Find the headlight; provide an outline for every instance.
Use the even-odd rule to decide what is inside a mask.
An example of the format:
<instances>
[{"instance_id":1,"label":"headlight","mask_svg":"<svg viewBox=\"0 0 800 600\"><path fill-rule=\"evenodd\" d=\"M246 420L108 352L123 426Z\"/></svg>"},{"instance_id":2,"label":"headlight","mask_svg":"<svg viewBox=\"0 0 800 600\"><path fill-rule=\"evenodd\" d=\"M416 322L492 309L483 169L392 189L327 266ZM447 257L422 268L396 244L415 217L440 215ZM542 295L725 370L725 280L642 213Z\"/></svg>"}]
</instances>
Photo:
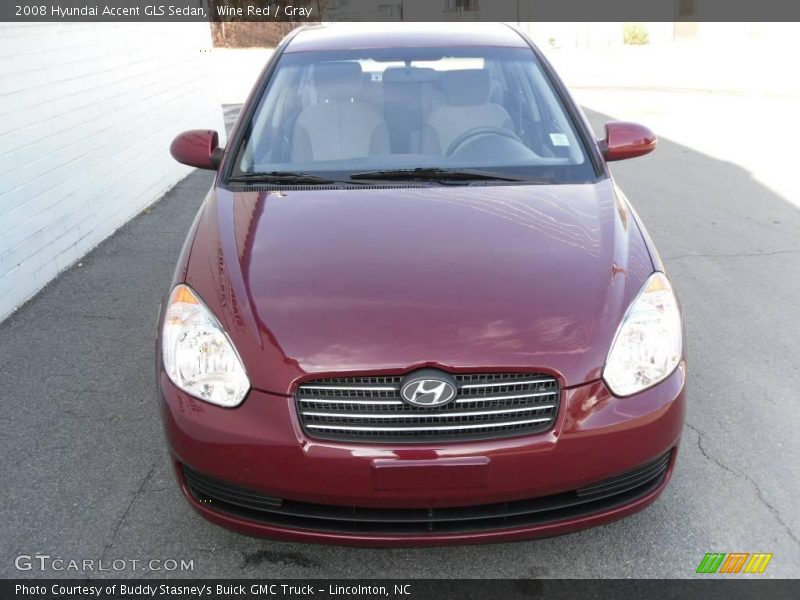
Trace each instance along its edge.
<instances>
[{"instance_id":1,"label":"headlight","mask_svg":"<svg viewBox=\"0 0 800 600\"><path fill-rule=\"evenodd\" d=\"M663 273L655 272L646 282L626 313L614 339L604 368L603 377L610 390L617 396L629 396L650 387L663 380L672 373L679 363L682 355L682 325L678 304L668 280Z\"/></svg>"},{"instance_id":2,"label":"headlight","mask_svg":"<svg viewBox=\"0 0 800 600\"><path fill-rule=\"evenodd\" d=\"M171 381L179 388L195 397L220 406L235 407L241 403L249 390L250 383L238 354L216 318L188 286L180 284L171 293L164 320L162 335L162 348L164 368Z\"/></svg>"}]
</instances>

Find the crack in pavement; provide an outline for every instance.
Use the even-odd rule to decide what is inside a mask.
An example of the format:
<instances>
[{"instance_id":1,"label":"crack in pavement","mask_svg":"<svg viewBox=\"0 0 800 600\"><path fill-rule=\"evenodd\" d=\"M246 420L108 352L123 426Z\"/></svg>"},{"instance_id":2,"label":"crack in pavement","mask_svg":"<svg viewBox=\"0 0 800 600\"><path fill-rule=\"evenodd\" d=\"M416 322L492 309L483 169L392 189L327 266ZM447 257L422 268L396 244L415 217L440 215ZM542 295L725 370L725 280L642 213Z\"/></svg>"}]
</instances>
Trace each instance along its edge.
<instances>
[{"instance_id":1,"label":"crack in pavement","mask_svg":"<svg viewBox=\"0 0 800 600\"><path fill-rule=\"evenodd\" d=\"M121 527L136 500L145 490L146 485L152 477L158 464L157 459L152 465L134 493L127 507L115 525L111 538L106 544L101 555L101 560L105 560L107 552L113 545Z\"/></svg>"},{"instance_id":2,"label":"crack in pavement","mask_svg":"<svg viewBox=\"0 0 800 600\"><path fill-rule=\"evenodd\" d=\"M271 565L298 566L304 568L310 568L321 567L320 563L314 559L300 552L284 551L277 551L264 549L260 549L252 552L240 551L243 558L240 569L266 564Z\"/></svg>"},{"instance_id":3,"label":"crack in pavement","mask_svg":"<svg viewBox=\"0 0 800 600\"><path fill-rule=\"evenodd\" d=\"M737 477L743 479L752 485L760 502L772 513L776 520L783 528L791 539L800 547L800 540L788 525L783 519L778 509L767 500L759 485L755 480L745 473L738 472L725 464L718 459L710 455L703 445L702 441L704 434L702 431L688 422L684 425L693 431L697 434L697 446L703 456L708 460L714 463L719 467Z\"/></svg>"},{"instance_id":4,"label":"crack in pavement","mask_svg":"<svg viewBox=\"0 0 800 600\"><path fill-rule=\"evenodd\" d=\"M772 256L786 254L796 254L800 253L800 250L777 250L779 251L747 253L725 254L703 253L693 253L664 257L664 260L677 260L685 258L694 258L698 257L709 258L736 258L749 257Z\"/></svg>"}]
</instances>

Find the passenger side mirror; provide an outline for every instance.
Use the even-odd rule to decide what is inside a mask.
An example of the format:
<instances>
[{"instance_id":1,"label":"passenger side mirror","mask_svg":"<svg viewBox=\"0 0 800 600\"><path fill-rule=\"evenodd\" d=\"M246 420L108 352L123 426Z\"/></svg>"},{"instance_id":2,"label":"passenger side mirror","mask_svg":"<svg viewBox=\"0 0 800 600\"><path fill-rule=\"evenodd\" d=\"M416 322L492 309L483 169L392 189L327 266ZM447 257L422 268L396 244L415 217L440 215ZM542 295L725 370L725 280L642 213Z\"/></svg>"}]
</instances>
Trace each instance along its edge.
<instances>
[{"instance_id":1,"label":"passenger side mirror","mask_svg":"<svg viewBox=\"0 0 800 600\"><path fill-rule=\"evenodd\" d=\"M625 122L610 122L605 125L606 136L604 140L598 142L601 152L607 162L632 158L646 154L655 149L657 142L657 136L648 128L635 123Z\"/></svg>"},{"instance_id":2,"label":"passenger side mirror","mask_svg":"<svg viewBox=\"0 0 800 600\"><path fill-rule=\"evenodd\" d=\"M202 169L217 170L220 164L223 151L219 146L217 132L212 130L191 130L178 134L170 145L170 152L173 158L183 164Z\"/></svg>"}]
</instances>

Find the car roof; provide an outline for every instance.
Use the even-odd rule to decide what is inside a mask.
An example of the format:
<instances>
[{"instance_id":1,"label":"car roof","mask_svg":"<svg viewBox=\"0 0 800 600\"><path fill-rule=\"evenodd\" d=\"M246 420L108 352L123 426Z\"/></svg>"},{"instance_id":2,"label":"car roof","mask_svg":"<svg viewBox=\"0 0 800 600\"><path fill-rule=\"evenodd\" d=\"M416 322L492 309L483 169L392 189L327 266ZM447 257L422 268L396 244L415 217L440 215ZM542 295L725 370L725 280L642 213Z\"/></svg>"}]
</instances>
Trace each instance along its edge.
<instances>
[{"instance_id":1,"label":"car roof","mask_svg":"<svg viewBox=\"0 0 800 600\"><path fill-rule=\"evenodd\" d=\"M527 43L516 30L509 26L498 23L443 23L335 23L304 27L290 41L284 52L296 52L376 48L415 47L527 47Z\"/></svg>"}]
</instances>

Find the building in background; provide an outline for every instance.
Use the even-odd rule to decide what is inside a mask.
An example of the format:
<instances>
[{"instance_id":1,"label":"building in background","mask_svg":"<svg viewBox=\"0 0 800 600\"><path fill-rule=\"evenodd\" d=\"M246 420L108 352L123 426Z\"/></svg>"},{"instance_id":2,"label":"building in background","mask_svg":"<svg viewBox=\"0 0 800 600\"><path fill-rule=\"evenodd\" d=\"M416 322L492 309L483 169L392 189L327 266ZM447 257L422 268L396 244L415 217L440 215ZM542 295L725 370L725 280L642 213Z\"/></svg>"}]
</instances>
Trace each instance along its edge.
<instances>
[{"instance_id":1,"label":"building in background","mask_svg":"<svg viewBox=\"0 0 800 600\"><path fill-rule=\"evenodd\" d=\"M211 34L208 23L82 23L0 24L0 321L56 276L182 179L190 170L171 159L168 149L172 138L182 130L193 128L215 129L225 136L220 104L209 81Z\"/></svg>"},{"instance_id":2,"label":"building in background","mask_svg":"<svg viewBox=\"0 0 800 600\"><path fill-rule=\"evenodd\" d=\"M695 42L707 45L729 45L739 43L768 43L785 41L790 23L768 23L746 22L727 23L705 22L644 22L638 23L586 22L547 23L527 21L516 24L533 38L538 44L564 48L596 48L620 46L626 44L639 44L627 35L632 26L639 28L646 34L643 45L660 45L684 42Z\"/></svg>"},{"instance_id":3,"label":"building in background","mask_svg":"<svg viewBox=\"0 0 800 600\"><path fill-rule=\"evenodd\" d=\"M744 22L749 18L757 18L760 7L779 6L784 0L756 0L734 6L727 0L663 0L648 7L662 21L638 23L606 22L541 22L542 6L551 0L320 0L323 19L334 21L391 21L398 20L421 21L427 20L446 21L491 21L503 18L523 29L540 44L549 44L556 47L604 47L620 45L631 41L625 32L633 26L644 31L648 44L661 44L684 39L726 43L739 39L764 39L782 31L783 23L764 23ZM636 14L642 0L620 0L616 5L617 13L625 7L620 2L627 2L630 6L630 14ZM715 20L721 14L729 15L729 19L739 19L743 22L729 23L703 22Z\"/></svg>"}]
</instances>

